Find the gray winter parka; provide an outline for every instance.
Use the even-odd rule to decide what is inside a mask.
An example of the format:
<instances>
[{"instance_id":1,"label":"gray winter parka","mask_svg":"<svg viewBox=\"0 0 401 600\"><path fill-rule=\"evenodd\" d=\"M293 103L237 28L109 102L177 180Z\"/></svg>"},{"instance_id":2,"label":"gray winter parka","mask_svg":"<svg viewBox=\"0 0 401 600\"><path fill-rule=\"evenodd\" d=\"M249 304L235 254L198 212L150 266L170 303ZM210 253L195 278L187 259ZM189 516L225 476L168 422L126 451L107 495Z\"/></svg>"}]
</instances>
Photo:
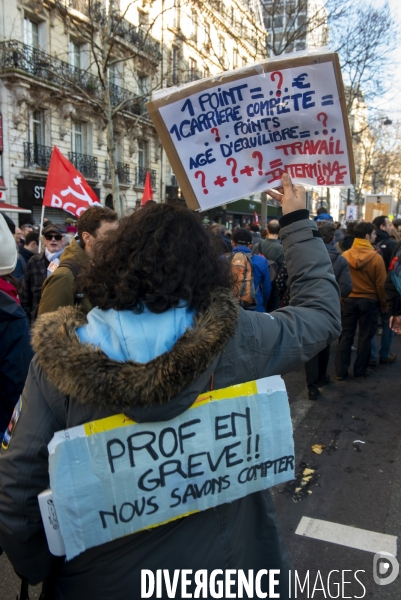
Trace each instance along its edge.
<instances>
[{"instance_id":1,"label":"gray winter parka","mask_svg":"<svg viewBox=\"0 0 401 600\"><path fill-rule=\"evenodd\" d=\"M200 393L207 391L213 374L216 389L272 375L286 373L308 360L340 336L340 309L338 288L332 271L330 258L314 223L308 219L308 211L300 210L283 217L281 235L286 256L291 294L290 306L270 314L240 310L230 291L216 290L207 309L196 316L193 327L185 332L170 351L145 364L113 361L98 348L80 342L74 330L85 322L85 316L71 307L38 317L33 340L36 356L32 363L23 394L21 415L8 449L0 453L0 542L17 572L34 585L52 575L55 599L89 600L130 600L140 597L141 569L170 569L171 578L175 569L255 569L281 569L280 586L275 588L282 598L288 598L288 571L290 565L269 491L258 492L236 501L122 538L86 551L69 562L53 557L48 550L36 496L48 486L48 444L56 431L122 412L138 421L164 421L172 418L188 409ZM262 577L262 589L267 590L267 577Z\"/></svg>"}]
</instances>

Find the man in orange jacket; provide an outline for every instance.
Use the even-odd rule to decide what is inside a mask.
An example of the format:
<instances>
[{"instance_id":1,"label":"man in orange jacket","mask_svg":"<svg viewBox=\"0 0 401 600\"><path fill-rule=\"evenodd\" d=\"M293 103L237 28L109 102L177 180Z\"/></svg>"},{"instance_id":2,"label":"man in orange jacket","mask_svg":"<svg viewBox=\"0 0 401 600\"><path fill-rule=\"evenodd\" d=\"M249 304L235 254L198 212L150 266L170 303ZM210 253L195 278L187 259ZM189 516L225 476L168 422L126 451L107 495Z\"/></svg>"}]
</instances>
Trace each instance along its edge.
<instances>
[{"instance_id":1,"label":"man in orange jacket","mask_svg":"<svg viewBox=\"0 0 401 600\"><path fill-rule=\"evenodd\" d=\"M357 355L354 366L354 377L365 377L370 374L368 367L370 361L371 341L376 332L379 308L382 313L386 313L388 309L384 287L386 276L386 269L382 258L371 245L375 243L376 235L374 224L361 222L354 229L355 238L351 249L342 253L349 264L353 289L348 298L344 299L342 306L342 330L335 362L336 378L343 381L348 375L348 370L351 360L351 350L356 330L359 323L359 333L357 349Z\"/></svg>"}]
</instances>

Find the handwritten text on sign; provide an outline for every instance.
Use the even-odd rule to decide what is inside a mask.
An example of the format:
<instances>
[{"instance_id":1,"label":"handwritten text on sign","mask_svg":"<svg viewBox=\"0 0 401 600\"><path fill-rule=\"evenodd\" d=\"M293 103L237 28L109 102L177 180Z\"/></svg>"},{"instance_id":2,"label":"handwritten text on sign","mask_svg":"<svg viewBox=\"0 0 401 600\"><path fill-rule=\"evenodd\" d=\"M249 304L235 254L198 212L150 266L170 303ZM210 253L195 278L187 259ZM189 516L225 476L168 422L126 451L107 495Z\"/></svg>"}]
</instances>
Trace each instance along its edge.
<instances>
[{"instance_id":1,"label":"handwritten text on sign","mask_svg":"<svg viewBox=\"0 0 401 600\"><path fill-rule=\"evenodd\" d=\"M170 421L137 424L120 415L56 433L49 447L49 467L51 488L68 560L87 549L131 533L228 502L292 479L294 470L294 452L291 419L285 387L280 377L272 377L235 386L200 396L191 409Z\"/></svg>"},{"instance_id":2,"label":"handwritten text on sign","mask_svg":"<svg viewBox=\"0 0 401 600\"><path fill-rule=\"evenodd\" d=\"M325 186L350 184L351 180L344 125L333 63L326 63L294 67L256 75L221 84L159 108L161 115L201 207L206 208L276 186L286 170L297 183Z\"/></svg>"}]
</instances>

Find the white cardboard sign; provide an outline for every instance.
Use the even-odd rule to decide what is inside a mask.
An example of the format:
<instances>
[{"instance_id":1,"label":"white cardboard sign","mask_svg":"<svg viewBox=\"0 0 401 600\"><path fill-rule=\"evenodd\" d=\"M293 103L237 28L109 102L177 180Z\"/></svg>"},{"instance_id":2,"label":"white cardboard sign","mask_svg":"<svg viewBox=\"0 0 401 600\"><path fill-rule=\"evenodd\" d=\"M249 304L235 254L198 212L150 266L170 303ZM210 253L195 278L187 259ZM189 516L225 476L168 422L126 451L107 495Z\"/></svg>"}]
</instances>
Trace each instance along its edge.
<instances>
[{"instance_id":1,"label":"white cardboard sign","mask_svg":"<svg viewBox=\"0 0 401 600\"><path fill-rule=\"evenodd\" d=\"M218 81L206 80L149 103L149 111L163 142L188 204L192 208L208 209L279 185L283 173L288 172L296 183L320 186L349 186L354 180L353 165L347 118L344 109L341 75L334 55L330 54L320 61L302 61L299 57L271 64L265 63L220 77Z\"/></svg>"}]
</instances>

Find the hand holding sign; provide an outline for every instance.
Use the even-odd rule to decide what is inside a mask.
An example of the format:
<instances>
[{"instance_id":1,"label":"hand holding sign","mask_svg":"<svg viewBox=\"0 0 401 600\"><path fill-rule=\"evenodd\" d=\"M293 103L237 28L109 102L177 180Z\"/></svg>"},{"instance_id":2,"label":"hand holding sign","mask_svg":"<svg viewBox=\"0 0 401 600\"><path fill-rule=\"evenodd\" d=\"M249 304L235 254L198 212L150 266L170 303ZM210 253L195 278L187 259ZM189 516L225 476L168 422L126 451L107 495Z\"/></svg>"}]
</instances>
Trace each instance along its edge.
<instances>
[{"instance_id":1,"label":"hand holding sign","mask_svg":"<svg viewBox=\"0 0 401 600\"><path fill-rule=\"evenodd\" d=\"M297 210L304 209L306 205L306 192L304 187L299 185L293 185L290 177L286 172L282 176L282 180L283 186L275 190L268 190L267 193L274 199L281 203L283 215Z\"/></svg>"}]
</instances>

